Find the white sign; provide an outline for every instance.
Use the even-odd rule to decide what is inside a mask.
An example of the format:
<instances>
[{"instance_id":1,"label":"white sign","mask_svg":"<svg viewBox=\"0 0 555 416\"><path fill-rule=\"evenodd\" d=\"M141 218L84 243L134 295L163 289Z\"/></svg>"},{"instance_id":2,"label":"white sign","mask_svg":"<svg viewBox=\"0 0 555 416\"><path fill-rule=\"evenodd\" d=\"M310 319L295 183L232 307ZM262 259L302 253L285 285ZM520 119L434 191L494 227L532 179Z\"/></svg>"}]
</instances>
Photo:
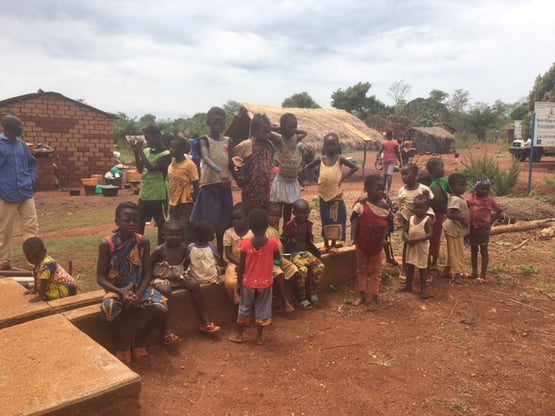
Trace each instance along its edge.
<instances>
[{"instance_id":1,"label":"white sign","mask_svg":"<svg viewBox=\"0 0 555 416\"><path fill-rule=\"evenodd\" d=\"M535 106L534 109L535 113L534 136L534 145L544 146L548 145L555 146L555 102L535 102Z\"/></svg>"},{"instance_id":2,"label":"white sign","mask_svg":"<svg viewBox=\"0 0 555 416\"><path fill-rule=\"evenodd\" d=\"M514 120L514 139L522 139L522 120Z\"/></svg>"}]
</instances>

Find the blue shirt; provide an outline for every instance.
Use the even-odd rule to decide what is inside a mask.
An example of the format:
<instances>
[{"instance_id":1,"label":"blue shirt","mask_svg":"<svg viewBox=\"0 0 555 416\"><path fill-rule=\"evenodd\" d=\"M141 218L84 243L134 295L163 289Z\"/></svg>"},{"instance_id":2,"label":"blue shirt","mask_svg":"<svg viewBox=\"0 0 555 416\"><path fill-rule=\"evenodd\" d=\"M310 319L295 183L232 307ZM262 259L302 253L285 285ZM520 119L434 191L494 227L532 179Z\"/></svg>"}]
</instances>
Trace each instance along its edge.
<instances>
[{"instance_id":1,"label":"blue shirt","mask_svg":"<svg viewBox=\"0 0 555 416\"><path fill-rule=\"evenodd\" d=\"M34 195L33 185L38 177L37 161L24 141L18 138L14 142L10 142L5 134L0 134L0 199L6 202L13 203L21 203L33 197Z\"/></svg>"}]
</instances>

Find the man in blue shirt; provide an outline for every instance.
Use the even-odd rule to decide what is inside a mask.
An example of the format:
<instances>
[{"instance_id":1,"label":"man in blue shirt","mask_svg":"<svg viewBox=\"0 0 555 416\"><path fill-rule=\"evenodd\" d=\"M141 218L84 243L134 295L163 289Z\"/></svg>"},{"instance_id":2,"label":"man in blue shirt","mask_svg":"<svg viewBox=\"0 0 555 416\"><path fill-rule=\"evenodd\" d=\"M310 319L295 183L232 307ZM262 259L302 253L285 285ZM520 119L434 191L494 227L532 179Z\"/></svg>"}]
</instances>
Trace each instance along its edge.
<instances>
[{"instance_id":1,"label":"man in blue shirt","mask_svg":"<svg viewBox=\"0 0 555 416\"><path fill-rule=\"evenodd\" d=\"M2 119L3 132L0 136L0 270L10 269L11 251L11 241L13 233L13 225L18 215L22 223L23 235L24 240L38 235L38 223L34 197L34 189L38 174L37 163L29 148L21 138L23 131L23 123L19 118L13 115L6 115Z\"/></svg>"}]
</instances>

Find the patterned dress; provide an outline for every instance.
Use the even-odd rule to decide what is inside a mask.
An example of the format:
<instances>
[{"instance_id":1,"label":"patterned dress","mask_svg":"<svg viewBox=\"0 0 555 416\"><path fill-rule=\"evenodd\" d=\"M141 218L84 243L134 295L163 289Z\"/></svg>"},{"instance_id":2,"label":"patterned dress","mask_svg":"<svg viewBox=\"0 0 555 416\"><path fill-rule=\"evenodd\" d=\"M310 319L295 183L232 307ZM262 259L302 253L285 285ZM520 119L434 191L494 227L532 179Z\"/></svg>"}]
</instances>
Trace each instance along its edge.
<instances>
[{"instance_id":1,"label":"patterned dress","mask_svg":"<svg viewBox=\"0 0 555 416\"><path fill-rule=\"evenodd\" d=\"M47 288L45 293L47 300L52 300L74 295L78 293L79 288L75 279L61 266L50 256L46 256L42 261L33 268L33 275L35 279L35 287L37 287L39 281L43 280L47 281Z\"/></svg>"},{"instance_id":2,"label":"patterned dress","mask_svg":"<svg viewBox=\"0 0 555 416\"><path fill-rule=\"evenodd\" d=\"M245 166L242 168L244 172L245 182L242 191L242 200L249 210L262 207L270 201L270 192L272 181L272 163L275 150L271 142L264 142L254 141L251 156L245 162Z\"/></svg>"},{"instance_id":3,"label":"patterned dress","mask_svg":"<svg viewBox=\"0 0 555 416\"><path fill-rule=\"evenodd\" d=\"M120 232L116 232L114 235L105 237L105 241L109 244L111 253L110 266L108 277L115 286L121 289L136 291L140 285L143 278L142 261L144 254L144 237L140 234L136 234L125 241L121 240ZM101 304L101 318L106 321L113 321L123 310L124 306L119 294L112 292L107 292ZM155 307L167 312L167 300L161 293L151 286L147 286L145 291L141 300L143 307Z\"/></svg>"}]
</instances>

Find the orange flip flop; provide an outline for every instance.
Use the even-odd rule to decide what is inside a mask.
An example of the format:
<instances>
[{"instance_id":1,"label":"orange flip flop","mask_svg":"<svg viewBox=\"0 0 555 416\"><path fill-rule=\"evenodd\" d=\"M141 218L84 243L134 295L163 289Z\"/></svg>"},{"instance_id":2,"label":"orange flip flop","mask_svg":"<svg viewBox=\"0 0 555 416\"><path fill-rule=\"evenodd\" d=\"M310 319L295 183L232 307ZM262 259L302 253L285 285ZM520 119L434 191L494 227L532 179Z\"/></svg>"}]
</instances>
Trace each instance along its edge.
<instances>
[{"instance_id":1,"label":"orange flip flop","mask_svg":"<svg viewBox=\"0 0 555 416\"><path fill-rule=\"evenodd\" d=\"M214 333L219 331L220 329L220 327L211 322L210 323L203 325L201 325L199 329L201 332L208 333Z\"/></svg>"},{"instance_id":2,"label":"orange flip flop","mask_svg":"<svg viewBox=\"0 0 555 416\"><path fill-rule=\"evenodd\" d=\"M150 359L150 354L146 348L144 347L137 347L132 350L132 355L134 360L141 361L147 360L149 357Z\"/></svg>"},{"instance_id":3,"label":"orange flip flop","mask_svg":"<svg viewBox=\"0 0 555 416\"><path fill-rule=\"evenodd\" d=\"M170 345L180 341L180 337L175 334L174 332L170 331L164 335L163 340L164 345Z\"/></svg>"},{"instance_id":4,"label":"orange flip flop","mask_svg":"<svg viewBox=\"0 0 555 416\"><path fill-rule=\"evenodd\" d=\"M130 350L116 350L115 355L120 361L126 364L127 364L131 363L132 359L131 352Z\"/></svg>"}]
</instances>

